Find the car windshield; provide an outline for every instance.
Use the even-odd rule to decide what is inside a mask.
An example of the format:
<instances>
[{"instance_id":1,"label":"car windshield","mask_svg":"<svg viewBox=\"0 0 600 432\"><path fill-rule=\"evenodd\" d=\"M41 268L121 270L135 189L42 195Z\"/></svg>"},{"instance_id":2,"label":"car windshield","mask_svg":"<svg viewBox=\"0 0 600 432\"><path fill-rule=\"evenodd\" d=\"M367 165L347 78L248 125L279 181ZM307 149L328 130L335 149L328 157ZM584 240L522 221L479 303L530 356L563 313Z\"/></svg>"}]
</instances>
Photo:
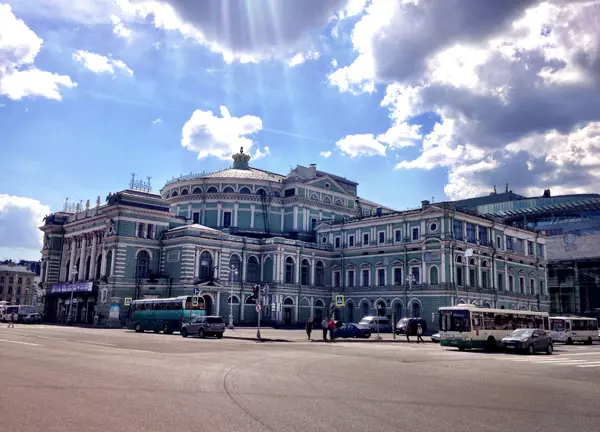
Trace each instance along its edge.
<instances>
[{"instance_id":1,"label":"car windshield","mask_svg":"<svg viewBox=\"0 0 600 432\"><path fill-rule=\"evenodd\" d=\"M519 329L514 331L508 336L511 337L517 337L521 338L525 337L529 337L531 336L533 332L532 330L524 329Z\"/></svg>"},{"instance_id":2,"label":"car windshield","mask_svg":"<svg viewBox=\"0 0 600 432\"><path fill-rule=\"evenodd\" d=\"M440 326L442 331L468 332L471 328L470 311L466 310L440 310Z\"/></svg>"},{"instance_id":3,"label":"car windshield","mask_svg":"<svg viewBox=\"0 0 600 432\"><path fill-rule=\"evenodd\" d=\"M359 322L359 324L364 325L368 325L371 321L371 319L365 318L363 319Z\"/></svg>"}]
</instances>

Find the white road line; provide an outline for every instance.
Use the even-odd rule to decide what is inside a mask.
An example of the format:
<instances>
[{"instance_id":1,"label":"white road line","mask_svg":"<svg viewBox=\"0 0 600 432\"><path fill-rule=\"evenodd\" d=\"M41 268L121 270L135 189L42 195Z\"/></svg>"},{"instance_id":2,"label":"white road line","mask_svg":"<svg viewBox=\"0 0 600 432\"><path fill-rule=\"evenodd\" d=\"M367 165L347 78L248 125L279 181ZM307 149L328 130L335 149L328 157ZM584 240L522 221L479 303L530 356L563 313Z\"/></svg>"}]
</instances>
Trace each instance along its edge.
<instances>
[{"instance_id":1,"label":"white road line","mask_svg":"<svg viewBox=\"0 0 600 432\"><path fill-rule=\"evenodd\" d=\"M15 341L11 340L0 339L0 342L5 342L19 344L31 346L41 346L43 345L32 343L19 341Z\"/></svg>"},{"instance_id":2,"label":"white road line","mask_svg":"<svg viewBox=\"0 0 600 432\"><path fill-rule=\"evenodd\" d=\"M589 364L581 365L577 365L577 367L584 368L598 368L600 367L600 363L587 363Z\"/></svg>"}]
</instances>

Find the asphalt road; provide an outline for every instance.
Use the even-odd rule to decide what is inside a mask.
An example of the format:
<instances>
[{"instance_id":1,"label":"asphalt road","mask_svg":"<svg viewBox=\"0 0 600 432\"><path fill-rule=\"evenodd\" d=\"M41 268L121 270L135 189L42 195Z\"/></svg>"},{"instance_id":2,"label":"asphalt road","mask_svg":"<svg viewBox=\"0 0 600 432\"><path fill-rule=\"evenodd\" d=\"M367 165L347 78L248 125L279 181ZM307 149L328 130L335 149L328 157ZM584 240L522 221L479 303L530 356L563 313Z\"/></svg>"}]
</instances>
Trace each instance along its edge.
<instances>
[{"instance_id":1,"label":"asphalt road","mask_svg":"<svg viewBox=\"0 0 600 432\"><path fill-rule=\"evenodd\" d=\"M3 432L192 431L436 431L598 431L600 426L600 345L559 347L553 356L532 356L460 352L432 344L323 342L260 343L233 339L184 339L178 336L115 330L18 325L13 329L0 327L0 428Z\"/></svg>"}]
</instances>

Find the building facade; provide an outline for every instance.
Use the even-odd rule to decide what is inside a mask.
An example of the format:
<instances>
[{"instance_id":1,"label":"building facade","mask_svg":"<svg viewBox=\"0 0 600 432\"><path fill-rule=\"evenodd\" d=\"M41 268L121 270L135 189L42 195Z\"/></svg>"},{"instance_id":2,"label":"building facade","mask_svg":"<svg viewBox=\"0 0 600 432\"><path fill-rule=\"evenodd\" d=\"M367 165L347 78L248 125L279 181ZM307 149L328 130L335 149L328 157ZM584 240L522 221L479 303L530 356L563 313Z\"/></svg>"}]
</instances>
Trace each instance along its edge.
<instances>
[{"instance_id":1,"label":"building facade","mask_svg":"<svg viewBox=\"0 0 600 432\"><path fill-rule=\"evenodd\" d=\"M36 305L36 274L26 267L10 263L8 264L0 264L0 301L5 301L9 304L18 305Z\"/></svg>"},{"instance_id":2,"label":"building facade","mask_svg":"<svg viewBox=\"0 0 600 432\"><path fill-rule=\"evenodd\" d=\"M103 325L123 325L129 299L183 296L200 289L207 313L228 316L231 304L235 323L254 324L258 317L251 295L254 284L266 285L268 305L261 310L261 320L269 325L302 325L310 316L317 321L328 315L333 295L344 294L345 306L334 310L336 317L345 321L358 321L362 316L376 314L393 317L422 316L436 329L436 312L439 306L467 303L516 309L548 310L549 306L544 236L530 230L508 226L495 219L458 211L450 204L437 205L424 201L421 208L398 213L357 196L357 183L310 167L297 166L286 176L249 167L249 156L242 151L234 156L233 168L213 173L191 174L170 180L157 195L132 188L107 196L106 203L47 215L43 227L42 275L47 319L59 321L70 315L75 321Z\"/></svg>"}]
</instances>

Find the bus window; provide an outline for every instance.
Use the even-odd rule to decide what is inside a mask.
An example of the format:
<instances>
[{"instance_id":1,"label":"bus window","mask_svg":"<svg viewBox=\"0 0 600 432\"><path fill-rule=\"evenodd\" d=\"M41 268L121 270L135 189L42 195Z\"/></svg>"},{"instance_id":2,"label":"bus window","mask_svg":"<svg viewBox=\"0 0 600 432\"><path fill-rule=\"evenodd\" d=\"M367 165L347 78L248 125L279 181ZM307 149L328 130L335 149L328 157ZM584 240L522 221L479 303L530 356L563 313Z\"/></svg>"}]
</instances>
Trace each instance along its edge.
<instances>
[{"instance_id":1,"label":"bus window","mask_svg":"<svg viewBox=\"0 0 600 432\"><path fill-rule=\"evenodd\" d=\"M440 323L443 331L450 331L467 332L471 331L471 321L470 312L467 310L440 310Z\"/></svg>"},{"instance_id":2,"label":"bus window","mask_svg":"<svg viewBox=\"0 0 600 432\"><path fill-rule=\"evenodd\" d=\"M472 312L471 315L472 320L473 330L483 330L484 328L483 314L480 312Z\"/></svg>"}]
</instances>

